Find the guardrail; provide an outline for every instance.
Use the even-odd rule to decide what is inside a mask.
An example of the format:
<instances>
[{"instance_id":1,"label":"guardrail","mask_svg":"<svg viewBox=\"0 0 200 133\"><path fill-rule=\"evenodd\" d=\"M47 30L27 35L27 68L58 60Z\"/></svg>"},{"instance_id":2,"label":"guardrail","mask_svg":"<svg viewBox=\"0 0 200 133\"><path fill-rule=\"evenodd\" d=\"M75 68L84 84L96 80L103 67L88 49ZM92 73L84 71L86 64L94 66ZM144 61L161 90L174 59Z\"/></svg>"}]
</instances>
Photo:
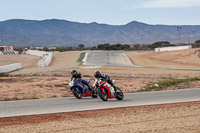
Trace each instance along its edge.
<instances>
[{"instance_id":1,"label":"guardrail","mask_svg":"<svg viewBox=\"0 0 200 133\"><path fill-rule=\"evenodd\" d=\"M33 50L29 50L25 53L28 54L38 56L42 57L42 58L38 63L38 67L45 67L49 66L50 62L51 64L52 58L52 53L50 52L41 51Z\"/></svg>"},{"instance_id":2,"label":"guardrail","mask_svg":"<svg viewBox=\"0 0 200 133\"><path fill-rule=\"evenodd\" d=\"M155 52L168 51L180 50L189 49L193 47L190 45L186 46L180 46L170 47L156 48L155 47Z\"/></svg>"},{"instance_id":3,"label":"guardrail","mask_svg":"<svg viewBox=\"0 0 200 133\"><path fill-rule=\"evenodd\" d=\"M0 66L0 73L5 73L17 70L22 68L22 67L21 63L16 63L8 65Z\"/></svg>"}]
</instances>

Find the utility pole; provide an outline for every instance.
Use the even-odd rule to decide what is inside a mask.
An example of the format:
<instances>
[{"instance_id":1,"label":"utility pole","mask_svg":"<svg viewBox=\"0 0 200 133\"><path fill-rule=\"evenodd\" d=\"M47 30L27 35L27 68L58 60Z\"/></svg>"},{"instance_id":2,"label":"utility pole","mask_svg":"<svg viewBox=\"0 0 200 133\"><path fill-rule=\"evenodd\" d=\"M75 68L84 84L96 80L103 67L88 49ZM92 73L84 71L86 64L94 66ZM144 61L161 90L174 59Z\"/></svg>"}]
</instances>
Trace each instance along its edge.
<instances>
[{"instance_id":1,"label":"utility pole","mask_svg":"<svg viewBox=\"0 0 200 133\"><path fill-rule=\"evenodd\" d=\"M191 33L193 37L191 38L194 38L196 36L194 35L196 31L195 30L191 32ZM195 44L195 49L196 47L196 42ZM194 41L195 41L195 40L194 39Z\"/></svg>"},{"instance_id":2,"label":"utility pole","mask_svg":"<svg viewBox=\"0 0 200 133\"><path fill-rule=\"evenodd\" d=\"M180 36L180 31L182 27L180 25L179 27L178 25L177 30L179 33L179 46L181 41Z\"/></svg>"},{"instance_id":3,"label":"utility pole","mask_svg":"<svg viewBox=\"0 0 200 133\"><path fill-rule=\"evenodd\" d=\"M26 36L24 36L24 49L25 51L25 47L26 43L25 45L26 41Z\"/></svg>"},{"instance_id":4,"label":"utility pole","mask_svg":"<svg viewBox=\"0 0 200 133\"><path fill-rule=\"evenodd\" d=\"M3 46L2 38L3 30L0 30L0 43L1 45L0 46Z\"/></svg>"},{"instance_id":5,"label":"utility pole","mask_svg":"<svg viewBox=\"0 0 200 133\"><path fill-rule=\"evenodd\" d=\"M188 44L190 44L190 33L188 33Z\"/></svg>"},{"instance_id":6,"label":"utility pole","mask_svg":"<svg viewBox=\"0 0 200 133\"><path fill-rule=\"evenodd\" d=\"M30 40L29 38L28 40L28 50L30 48L29 44Z\"/></svg>"},{"instance_id":7,"label":"utility pole","mask_svg":"<svg viewBox=\"0 0 200 133\"><path fill-rule=\"evenodd\" d=\"M141 46L143 46L143 35L141 35L141 39L142 43Z\"/></svg>"}]
</instances>

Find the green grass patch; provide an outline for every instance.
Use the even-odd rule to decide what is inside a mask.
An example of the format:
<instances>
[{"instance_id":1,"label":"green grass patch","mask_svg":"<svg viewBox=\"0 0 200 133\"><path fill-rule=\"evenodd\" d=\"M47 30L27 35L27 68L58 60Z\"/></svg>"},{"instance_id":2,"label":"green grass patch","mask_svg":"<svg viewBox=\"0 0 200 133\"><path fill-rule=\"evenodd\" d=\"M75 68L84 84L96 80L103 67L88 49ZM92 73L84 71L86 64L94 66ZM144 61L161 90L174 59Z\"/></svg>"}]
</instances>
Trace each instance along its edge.
<instances>
[{"instance_id":1,"label":"green grass patch","mask_svg":"<svg viewBox=\"0 0 200 133\"><path fill-rule=\"evenodd\" d=\"M51 98L57 98L57 96L56 95L52 95Z\"/></svg>"},{"instance_id":2,"label":"green grass patch","mask_svg":"<svg viewBox=\"0 0 200 133\"><path fill-rule=\"evenodd\" d=\"M200 78L195 77L195 78L178 79L175 79L171 78L162 80L157 83L152 85L148 85L144 87L145 88L141 90L143 91L147 91L158 90L162 90L164 88L174 85L181 83L186 83L200 80Z\"/></svg>"},{"instance_id":3,"label":"green grass patch","mask_svg":"<svg viewBox=\"0 0 200 133\"><path fill-rule=\"evenodd\" d=\"M77 62L82 62L82 61L84 58L86 53L84 52L85 53L81 53L79 59L78 58Z\"/></svg>"},{"instance_id":4,"label":"green grass patch","mask_svg":"<svg viewBox=\"0 0 200 133\"><path fill-rule=\"evenodd\" d=\"M83 77L90 77L90 75L83 75Z\"/></svg>"},{"instance_id":5,"label":"green grass patch","mask_svg":"<svg viewBox=\"0 0 200 133\"><path fill-rule=\"evenodd\" d=\"M9 74L7 73L0 73L0 77L9 77Z\"/></svg>"}]
</instances>

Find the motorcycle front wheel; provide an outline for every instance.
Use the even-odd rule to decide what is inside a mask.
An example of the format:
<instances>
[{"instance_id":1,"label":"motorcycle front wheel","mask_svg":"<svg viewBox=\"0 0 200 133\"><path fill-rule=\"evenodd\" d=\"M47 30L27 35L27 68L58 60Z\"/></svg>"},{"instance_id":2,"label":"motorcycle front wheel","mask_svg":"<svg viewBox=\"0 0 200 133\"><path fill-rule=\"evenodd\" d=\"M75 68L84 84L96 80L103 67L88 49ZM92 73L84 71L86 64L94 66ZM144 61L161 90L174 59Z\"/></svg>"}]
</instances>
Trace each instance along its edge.
<instances>
[{"instance_id":1,"label":"motorcycle front wheel","mask_svg":"<svg viewBox=\"0 0 200 133\"><path fill-rule=\"evenodd\" d=\"M72 90L72 92L77 99L81 99L82 98L82 94L81 90L77 87L73 87Z\"/></svg>"},{"instance_id":2,"label":"motorcycle front wheel","mask_svg":"<svg viewBox=\"0 0 200 133\"><path fill-rule=\"evenodd\" d=\"M120 88L116 88L115 96L117 100L123 100L124 96L124 95Z\"/></svg>"},{"instance_id":3,"label":"motorcycle front wheel","mask_svg":"<svg viewBox=\"0 0 200 133\"><path fill-rule=\"evenodd\" d=\"M104 101L108 101L108 97L107 90L106 92L104 88L104 94L102 90L100 90L102 89L98 90L99 97Z\"/></svg>"}]
</instances>

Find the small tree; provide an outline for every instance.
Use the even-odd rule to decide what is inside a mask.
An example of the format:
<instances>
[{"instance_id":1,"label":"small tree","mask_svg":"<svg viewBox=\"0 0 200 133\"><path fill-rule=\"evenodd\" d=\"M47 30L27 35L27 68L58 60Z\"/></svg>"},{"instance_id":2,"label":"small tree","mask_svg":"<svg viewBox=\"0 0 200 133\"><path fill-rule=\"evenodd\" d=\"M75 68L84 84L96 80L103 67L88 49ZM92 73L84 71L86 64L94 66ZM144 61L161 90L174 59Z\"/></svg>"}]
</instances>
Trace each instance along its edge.
<instances>
[{"instance_id":1,"label":"small tree","mask_svg":"<svg viewBox=\"0 0 200 133\"><path fill-rule=\"evenodd\" d=\"M79 44L78 46L81 50L86 46L84 44Z\"/></svg>"},{"instance_id":2,"label":"small tree","mask_svg":"<svg viewBox=\"0 0 200 133\"><path fill-rule=\"evenodd\" d=\"M172 46L170 43L171 42L165 41L160 41L153 43L150 47L154 49L155 48L161 47Z\"/></svg>"},{"instance_id":3,"label":"small tree","mask_svg":"<svg viewBox=\"0 0 200 133\"><path fill-rule=\"evenodd\" d=\"M96 47L100 50L109 50L110 48L110 44L100 44Z\"/></svg>"},{"instance_id":4,"label":"small tree","mask_svg":"<svg viewBox=\"0 0 200 133\"><path fill-rule=\"evenodd\" d=\"M200 40L195 41L196 45L198 43L200 43Z\"/></svg>"},{"instance_id":5,"label":"small tree","mask_svg":"<svg viewBox=\"0 0 200 133\"><path fill-rule=\"evenodd\" d=\"M122 44L120 48L123 50L128 50L130 47L130 45L126 44L123 45Z\"/></svg>"}]
</instances>

